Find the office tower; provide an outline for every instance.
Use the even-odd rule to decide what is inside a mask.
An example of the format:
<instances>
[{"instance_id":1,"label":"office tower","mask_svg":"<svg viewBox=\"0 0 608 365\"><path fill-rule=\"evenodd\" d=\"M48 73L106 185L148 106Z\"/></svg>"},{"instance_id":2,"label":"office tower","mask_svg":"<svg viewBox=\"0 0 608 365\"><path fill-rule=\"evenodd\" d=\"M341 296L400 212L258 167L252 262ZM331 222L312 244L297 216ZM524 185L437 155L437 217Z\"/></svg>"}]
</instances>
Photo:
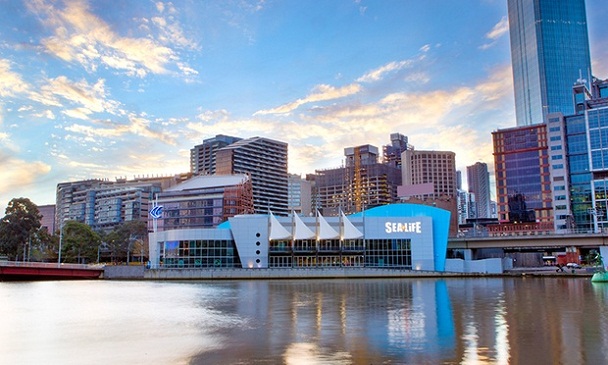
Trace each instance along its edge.
<instances>
[{"instance_id":1,"label":"office tower","mask_svg":"<svg viewBox=\"0 0 608 365\"><path fill-rule=\"evenodd\" d=\"M288 205L288 147L287 143L260 137L245 138L218 149L215 158L215 174L221 175L238 174L250 174L253 188L254 208L255 213L267 214L269 210L278 215L285 215L289 214Z\"/></svg>"},{"instance_id":2,"label":"office tower","mask_svg":"<svg viewBox=\"0 0 608 365\"><path fill-rule=\"evenodd\" d=\"M591 66L585 7L585 0L508 0L508 9L517 125L524 126L546 122L547 113L561 112L566 116L574 113L571 90L573 84L579 79L591 80Z\"/></svg>"},{"instance_id":3,"label":"office tower","mask_svg":"<svg viewBox=\"0 0 608 365\"><path fill-rule=\"evenodd\" d=\"M489 178L488 168L486 163L477 162L473 165L467 167L467 179L469 192L475 195L475 209L473 218L491 218L491 198Z\"/></svg>"},{"instance_id":4,"label":"office tower","mask_svg":"<svg viewBox=\"0 0 608 365\"><path fill-rule=\"evenodd\" d=\"M551 115L549 127L562 128L565 141L567 177L566 184L560 194L566 197L566 202L562 199L556 201L556 215L561 214L566 220L562 228L568 231L589 232L605 231L608 227L608 149L606 138L608 134L608 80L594 79L589 89L586 84L577 84L572 89L576 106L576 114L563 117L559 114Z\"/></svg>"},{"instance_id":5,"label":"office tower","mask_svg":"<svg viewBox=\"0 0 608 365\"><path fill-rule=\"evenodd\" d=\"M196 175L211 175L215 174L216 164L216 154L218 150L242 139L243 138L234 137L223 135L216 135L215 137L204 139L202 144L196 146L190 150L190 172Z\"/></svg>"},{"instance_id":6,"label":"office tower","mask_svg":"<svg viewBox=\"0 0 608 365\"><path fill-rule=\"evenodd\" d=\"M537 124L537 125L518 127L500 130L493 132L494 156L498 213L498 222L520 224L528 224L529 230L553 231L553 213L547 128L547 124Z\"/></svg>"}]
</instances>

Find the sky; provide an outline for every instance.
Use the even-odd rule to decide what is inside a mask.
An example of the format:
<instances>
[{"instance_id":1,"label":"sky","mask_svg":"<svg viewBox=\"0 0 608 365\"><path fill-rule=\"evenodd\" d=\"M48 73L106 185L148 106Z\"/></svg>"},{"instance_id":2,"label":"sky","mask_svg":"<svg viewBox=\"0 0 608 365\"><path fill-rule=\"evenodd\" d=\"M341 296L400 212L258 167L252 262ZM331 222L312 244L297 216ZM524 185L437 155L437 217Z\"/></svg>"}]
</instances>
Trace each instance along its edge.
<instances>
[{"instance_id":1,"label":"sky","mask_svg":"<svg viewBox=\"0 0 608 365\"><path fill-rule=\"evenodd\" d=\"M189 149L218 134L245 138L259 136L289 143L289 172L303 175L322 169L341 167L345 148L368 144L380 147L390 143L390 133L402 133L417 150L454 150L457 168L466 176L466 166L485 161L493 177L492 131L516 126L515 119L506 0L347 0L185 1L41 0L0 0L0 207L3 211L10 199L24 197L39 205L54 204L57 183L71 181L172 175L189 171ZM594 76L608 79L608 7L604 0L587 0L587 17Z\"/></svg>"}]
</instances>

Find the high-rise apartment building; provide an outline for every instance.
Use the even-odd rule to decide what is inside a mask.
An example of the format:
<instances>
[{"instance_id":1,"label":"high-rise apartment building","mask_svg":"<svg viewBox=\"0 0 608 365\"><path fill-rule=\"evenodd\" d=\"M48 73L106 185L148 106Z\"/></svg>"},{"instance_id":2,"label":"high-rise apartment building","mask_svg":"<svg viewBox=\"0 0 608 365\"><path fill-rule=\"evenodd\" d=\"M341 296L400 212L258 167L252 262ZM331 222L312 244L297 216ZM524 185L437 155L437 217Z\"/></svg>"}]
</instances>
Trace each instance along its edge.
<instances>
[{"instance_id":1,"label":"high-rise apartment building","mask_svg":"<svg viewBox=\"0 0 608 365\"><path fill-rule=\"evenodd\" d=\"M403 185L399 187L398 194L400 198L411 202L434 206L451 211L450 234L455 235L458 229L458 197L457 188L458 184L455 157L455 153L450 151L428 151L411 149L402 152L402 179Z\"/></svg>"},{"instance_id":2,"label":"high-rise apartment building","mask_svg":"<svg viewBox=\"0 0 608 365\"><path fill-rule=\"evenodd\" d=\"M251 178L253 189L254 209L255 213L266 214L269 210L278 215L285 215L289 214L288 203L288 147L287 143L261 137L251 137L253 138L242 139L218 149L215 154L215 174L223 175L236 174L248 174Z\"/></svg>"},{"instance_id":3,"label":"high-rise apartment building","mask_svg":"<svg viewBox=\"0 0 608 365\"><path fill-rule=\"evenodd\" d=\"M546 122L548 113L560 112L566 115L574 114L571 89L573 84L579 79L591 80L591 66L585 6L585 0L508 0L508 9L517 125L524 126Z\"/></svg>"},{"instance_id":4,"label":"high-rise apartment building","mask_svg":"<svg viewBox=\"0 0 608 365\"><path fill-rule=\"evenodd\" d=\"M179 174L174 176L162 177L140 177L129 180L122 178L113 181L98 179L61 183L57 184L56 199L55 229L61 229L65 221L74 220L88 225L96 230L110 231L117 226L128 221L138 220L147 221L148 213L156 194L169 187L191 178L191 174Z\"/></svg>"},{"instance_id":5,"label":"high-rise apartment building","mask_svg":"<svg viewBox=\"0 0 608 365\"><path fill-rule=\"evenodd\" d=\"M215 137L204 139L202 144L196 146L190 150L190 171L195 175L211 175L215 174L216 166L216 154L218 150L242 139L243 138L234 137L223 135L216 135Z\"/></svg>"},{"instance_id":6,"label":"high-rise apartment building","mask_svg":"<svg viewBox=\"0 0 608 365\"><path fill-rule=\"evenodd\" d=\"M491 203L491 196L488 167L486 163L478 162L473 165L467 167L467 180L469 192L475 195L475 203L474 216L469 218L492 218Z\"/></svg>"}]
</instances>

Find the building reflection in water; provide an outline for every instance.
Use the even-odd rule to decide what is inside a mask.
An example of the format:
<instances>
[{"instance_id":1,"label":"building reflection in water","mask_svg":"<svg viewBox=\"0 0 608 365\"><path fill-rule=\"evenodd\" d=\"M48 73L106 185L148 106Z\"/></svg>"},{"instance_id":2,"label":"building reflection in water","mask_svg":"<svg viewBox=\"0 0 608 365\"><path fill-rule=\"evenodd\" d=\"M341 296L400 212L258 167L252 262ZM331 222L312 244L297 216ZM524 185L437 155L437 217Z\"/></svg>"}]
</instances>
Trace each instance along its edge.
<instances>
[{"instance_id":1,"label":"building reflection in water","mask_svg":"<svg viewBox=\"0 0 608 365\"><path fill-rule=\"evenodd\" d=\"M236 315L245 326L224 329L220 337L229 339L222 350L212 350L201 354L191 363L273 363L296 364L374 364L383 363L404 364L529 364L552 363L569 364L602 363L608 353L608 314L608 286L591 286L588 279L581 280L569 278L529 279L478 278L441 280L423 279L261 281L235 282L220 285L233 286L234 295L226 300L225 305L214 309Z\"/></svg>"},{"instance_id":2,"label":"building reflection in water","mask_svg":"<svg viewBox=\"0 0 608 365\"><path fill-rule=\"evenodd\" d=\"M239 316L249 318L249 325L238 333L239 345L230 347L231 357L238 351L243 357L258 353L261 358L280 353L284 364L309 364L313 363L340 364L364 364L377 363L380 359L419 362L439 362L443 359L455 357L455 331L448 287L445 281L427 280L316 280L312 281L300 281L240 282L235 310ZM215 354L205 354L208 361ZM224 337L235 338L229 335Z\"/></svg>"}]
</instances>

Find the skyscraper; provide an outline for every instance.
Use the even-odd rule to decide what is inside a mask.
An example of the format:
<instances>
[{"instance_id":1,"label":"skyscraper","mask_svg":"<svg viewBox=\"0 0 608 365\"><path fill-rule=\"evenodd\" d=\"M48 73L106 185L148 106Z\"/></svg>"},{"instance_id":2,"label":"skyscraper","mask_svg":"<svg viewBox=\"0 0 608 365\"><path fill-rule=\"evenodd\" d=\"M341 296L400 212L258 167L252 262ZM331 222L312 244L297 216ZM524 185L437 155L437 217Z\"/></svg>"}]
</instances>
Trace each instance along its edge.
<instances>
[{"instance_id":1,"label":"skyscraper","mask_svg":"<svg viewBox=\"0 0 608 365\"><path fill-rule=\"evenodd\" d=\"M574 114L572 95L572 86L580 78L591 81L591 66L585 6L585 0L508 0L508 8L517 126L524 126L546 122L547 113L560 112L566 115Z\"/></svg>"},{"instance_id":2,"label":"skyscraper","mask_svg":"<svg viewBox=\"0 0 608 365\"><path fill-rule=\"evenodd\" d=\"M489 178L488 168L486 163L477 162L473 165L467 167L467 179L469 192L475 194L475 207L474 218L492 218L491 205L491 198Z\"/></svg>"}]
</instances>

